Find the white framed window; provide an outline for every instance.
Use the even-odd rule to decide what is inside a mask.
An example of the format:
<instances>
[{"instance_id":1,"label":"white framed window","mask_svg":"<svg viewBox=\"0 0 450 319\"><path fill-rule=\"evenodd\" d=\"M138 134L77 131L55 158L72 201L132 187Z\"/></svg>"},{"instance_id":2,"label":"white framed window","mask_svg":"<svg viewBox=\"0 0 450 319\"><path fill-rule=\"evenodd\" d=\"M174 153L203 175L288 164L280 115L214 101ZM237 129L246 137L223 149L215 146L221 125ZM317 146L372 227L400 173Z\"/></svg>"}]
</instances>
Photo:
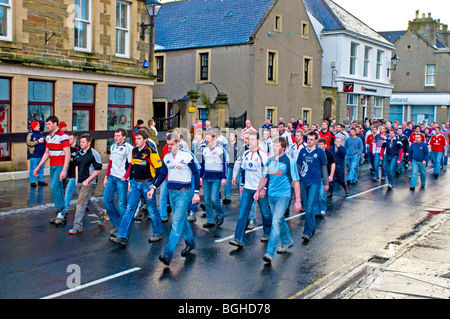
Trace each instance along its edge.
<instances>
[{"instance_id":1,"label":"white framed window","mask_svg":"<svg viewBox=\"0 0 450 319\"><path fill-rule=\"evenodd\" d=\"M118 1L116 3L116 56L121 57L128 58L130 50L130 5L128 2Z\"/></svg>"},{"instance_id":2,"label":"white framed window","mask_svg":"<svg viewBox=\"0 0 450 319\"><path fill-rule=\"evenodd\" d=\"M165 70L166 58L165 53L161 53L163 54L155 54L155 59L156 75L159 77L156 79L156 83L160 84L164 84L165 82Z\"/></svg>"},{"instance_id":3,"label":"white framed window","mask_svg":"<svg viewBox=\"0 0 450 319\"><path fill-rule=\"evenodd\" d=\"M426 64L425 67L425 86L435 86L436 84L436 64Z\"/></svg>"},{"instance_id":4,"label":"white framed window","mask_svg":"<svg viewBox=\"0 0 450 319\"><path fill-rule=\"evenodd\" d=\"M356 70L358 51L358 44L356 43L351 43L350 58L350 73L351 75L355 75L356 74Z\"/></svg>"},{"instance_id":5,"label":"white framed window","mask_svg":"<svg viewBox=\"0 0 450 319\"><path fill-rule=\"evenodd\" d=\"M0 40L5 41L12 41L12 0L0 0Z\"/></svg>"},{"instance_id":6,"label":"white framed window","mask_svg":"<svg viewBox=\"0 0 450 319\"><path fill-rule=\"evenodd\" d=\"M383 117L383 98L381 97L374 97L374 118L377 119L382 119Z\"/></svg>"},{"instance_id":7,"label":"white framed window","mask_svg":"<svg viewBox=\"0 0 450 319\"><path fill-rule=\"evenodd\" d=\"M381 79L381 74L382 66L383 56L384 52L380 50L377 50L377 56L376 73L376 79Z\"/></svg>"},{"instance_id":8,"label":"white framed window","mask_svg":"<svg viewBox=\"0 0 450 319\"><path fill-rule=\"evenodd\" d=\"M365 77L369 77L370 64L370 60L371 52L372 48L367 46L365 47L364 58L364 69L363 76Z\"/></svg>"},{"instance_id":9,"label":"white framed window","mask_svg":"<svg viewBox=\"0 0 450 319\"><path fill-rule=\"evenodd\" d=\"M347 112L346 116L348 120L357 120L357 113L358 99L358 95L354 94L348 94L347 97Z\"/></svg>"},{"instance_id":10,"label":"white framed window","mask_svg":"<svg viewBox=\"0 0 450 319\"><path fill-rule=\"evenodd\" d=\"M92 33L91 28L92 24L91 19L92 15L91 14L91 0L75 0L75 16L74 43L74 49L78 51L82 51L91 52L91 43Z\"/></svg>"}]
</instances>

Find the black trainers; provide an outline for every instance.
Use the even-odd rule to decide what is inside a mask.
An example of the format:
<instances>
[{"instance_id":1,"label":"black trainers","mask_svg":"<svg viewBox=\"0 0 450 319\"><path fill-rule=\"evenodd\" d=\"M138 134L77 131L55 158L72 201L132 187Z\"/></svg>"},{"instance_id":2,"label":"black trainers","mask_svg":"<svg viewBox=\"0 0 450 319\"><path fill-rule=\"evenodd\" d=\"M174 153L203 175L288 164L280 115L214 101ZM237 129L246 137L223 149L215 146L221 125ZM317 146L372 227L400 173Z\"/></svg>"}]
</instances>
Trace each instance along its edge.
<instances>
[{"instance_id":1,"label":"black trainers","mask_svg":"<svg viewBox=\"0 0 450 319\"><path fill-rule=\"evenodd\" d=\"M168 257L164 255L160 255L159 258L160 261L164 264L168 266L170 265L170 261Z\"/></svg>"},{"instance_id":2,"label":"black trainers","mask_svg":"<svg viewBox=\"0 0 450 319\"><path fill-rule=\"evenodd\" d=\"M122 246L126 246L128 241L127 239L122 237L116 236L110 236L109 238L109 242L110 241L114 243L120 244Z\"/></svg>"},{"instance_id":3,"label":"black trainers","mask_svg":"<svg viewBox=\"0 0 450 319\"><path fill-rule=\"evenodd\" d=\"M46 182L40 181L38 182L38 186L48 186L48 184Z\"/></svg>"},{"instance_id":4,"label":"black trainers","mask_svg":"<svg viewBox=\"0 0 450 319\"><path fill-rule=\"evenodd\" d=\"M181 256L184 256L182 257L189 255L191 251L195 249L196 248L195 244L194 246L186 246L181 252Z\"/></svg>"},{"instance_id":5,"label":"black trainers","mask_svg":"<svg viewBox=\"0 0 450 319\"><path fill-rule=\"evenodd\" d=\"M216 225L215 223L211 223L207 222L208 223L203 224L203 228L212 228L216 226Z\"/></svg>"},{"instance_id":6,"label":"black trainers","mask_svg":"<svg viewBox=\"0 0 450 319\"><path fill-rule=\"evenodd\" d=\"M240 242L236 240L233 240L229 242L230 245L238 247L240 249L244 247L244 245Z\"/></svg>"}]
</instances>

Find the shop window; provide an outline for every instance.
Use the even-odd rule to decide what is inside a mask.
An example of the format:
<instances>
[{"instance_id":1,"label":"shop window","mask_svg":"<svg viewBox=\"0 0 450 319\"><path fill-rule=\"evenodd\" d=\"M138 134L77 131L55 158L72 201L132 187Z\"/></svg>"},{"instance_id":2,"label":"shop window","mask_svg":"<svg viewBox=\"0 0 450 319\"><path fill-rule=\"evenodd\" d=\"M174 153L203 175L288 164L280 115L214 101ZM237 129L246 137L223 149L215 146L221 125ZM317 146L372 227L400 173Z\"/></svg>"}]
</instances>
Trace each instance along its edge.
<instances>
[{"instance_id":1,"label":"shop window","mask_svg":"<svg viewBox=\"0 0 450 319\"><path fill-rule=\"evenodd\" d=\"M0 134L10 133L10 115L11 117L10 111L11 107L10 92L10 79L0 79ZM0 161L5 160L10 160L11 156L10 151L11 143L0 143Z\"/></svg>"},{"instance_id":2,"label":"shop window","mask_svg":"<svg viewBox=\"0 0 450 319\"><path fill-rule=\"evenodd\" d=\"M28 83L28 126L29 128L32 121L37 121L40 125L41 131L48 131L45 123L45 119L53 114L54 102L54 82L36 81L32 81L31 79Z\"/></svg>"},{"instance_id":3,"label":"shop window","mask_svg":"<svg viewBox=\"0 0 450 319\"><path fill-rule=\"evenodd\" d=\"M134 92L133 88L118 87L110 86L108 89L108 100L107 123L107 130L115 130L119 128L123 128L127 130L131 130L134 126L133 121ZM109 150L114 141L112 137L112 139L108 139L107 146L107 150ZM130 143L132 142L130 138L126 139Z\"/></svg>"}]
</instances>

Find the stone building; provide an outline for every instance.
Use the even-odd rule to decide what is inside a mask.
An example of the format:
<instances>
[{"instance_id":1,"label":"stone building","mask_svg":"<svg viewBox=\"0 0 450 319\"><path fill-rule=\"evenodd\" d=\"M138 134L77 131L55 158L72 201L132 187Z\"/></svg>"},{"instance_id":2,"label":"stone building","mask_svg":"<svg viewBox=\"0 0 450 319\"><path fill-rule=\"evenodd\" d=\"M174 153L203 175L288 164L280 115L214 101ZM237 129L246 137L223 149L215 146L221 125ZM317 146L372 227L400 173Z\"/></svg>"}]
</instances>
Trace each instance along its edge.
<instances>
[{"instance_id":1,"label":"stone building","mask_svg":"<svg viewBox=\"0 0 450 319\"><path fill-rule=\"evenodd\" d=\"M390 121L413 121L417 123L428 123L432 121L440 123L449 121L450 93L450 33L446 24L432 18L430 13L420 15L418 10L414 19L408 22L408 30L385 32L380 32L384 37L396 45L400 61L395 71L393 71L392 81L395 86L391 99L391 108L389 116Z\"/></svg>"},{"instance_id":2,"label":"stone building","mask_svg":"<svg viewBox=\"0 0 450 319\"><path fill-rule=\"evenodd\" d=\"M247 110L247 118L252 119L254 127L261 127L267 118L271 118L275 124L281 116L287 122L291 116L305 119L308 123L320 121L320 83L322 50L301 0L192 0L167 3L163 5L156 20L155 41L156 73L160 76L155 84L154 104L156 113L166 116L170 114L173 101L182 99L190 89L198 91L202 97L198 101L195 118L206 119L208 115L208 106L220 92L227 93L230 116L238 116Z\"/></svg>"},{"instance_id":3,"label":"stone building","mask_svg":"<svg viewBox=\"0 0 450 319\"><path fill-rule=\"evenodd\" d=\"M395 46L349 12L330 0L303 0L313 26L323 48L322 67L322 93L321 104L323 108L323 119L331 116L341 123L348 123L353 120L362 121L366 118L375 119L387 119L390 106L389 102L393 87L391 83L388 69L391 68L391 57L394 56Z\"/></svg>"},{"instance_id":4,"label":"stone building","mask_svg":"<svg viewBox=\"0 0 450 319\"><path fill-rule=\"evenodd\" d=\"M38 120L46 131L44 121L47 116L54 115L68 124L69 131L106 131L122 127L130 130L139 118L146 122L153 117L152 102L154 78L142 65L149 53L149 48L140 37L140 22L148 23L150 18L142 1L134 0L125 1L119 0L2 0L0 4L0 84L1 129L0 140L0 171L27 170L27 148L22 134L27 132L31 121ZM95 140L95 147L106 160L107 142L104 138Z\"/></svg>"}]
</instances>

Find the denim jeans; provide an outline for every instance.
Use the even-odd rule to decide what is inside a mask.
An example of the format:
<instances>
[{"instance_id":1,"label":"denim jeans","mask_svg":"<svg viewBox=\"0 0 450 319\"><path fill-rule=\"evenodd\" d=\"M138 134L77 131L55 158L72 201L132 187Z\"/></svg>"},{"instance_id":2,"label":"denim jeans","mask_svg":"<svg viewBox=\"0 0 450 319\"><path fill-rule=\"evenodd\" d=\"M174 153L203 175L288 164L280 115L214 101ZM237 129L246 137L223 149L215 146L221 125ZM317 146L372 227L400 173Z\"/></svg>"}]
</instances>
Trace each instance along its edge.
<instances>
[{"instance_id":1,"label":"denim jeans","mask_svg":"<svg viewBox=\"0 0 450 319\"><path fill-rule=\"evenodd\" d=\"M347 177L347 181L353 182L357 182L358 180L358 174L360 163L360 156L350 155L346 155L346 159L349 166L349 173Z\"/></svg>"},{"instance_id":2,"label":"denim jeans","mask_svg":"<svg viewBox=\"0 0 450 319\"><path fill-rule=\"evenodd\" d=\"M217 219L223 218L225 214L222 205L219 195L221 186L221 180L207 180L203 179L204 192L205 204L205 210L208 223L215 223L213 208L216 211Z\"/></svg>"},{"instance_id":3,"label":"denim jeans","mask_svg":"<svg viewBox=\"0 0 450 319\"><path fill-rule=\"evenodd\" d=\"M232 187L233 186L231 182L233 175L233 168L228 166L226 184L224 188L224 198L227 199L231 199L231 195ZM238 187L239 187L240 183L240 179L236 179Z\"/></svg>"},{"instance_id":4,"label":"denim jeans","mask_svg":"<svg viewBox=\"0 0 450 319\"><path fill-rule=\"evenodd\" d=\"M160 216L162 220L167 220L168 218L167 208L168 206L168 194L169 196L167 185L169 180L165 179L159 188L159 210Z\"/></svg>"},{"instance_id":5,"label":"denim jeans","mask_svg":"<svg viewBox=\"0 0 450 319\"><path fill-rule=\"evenodd\" d=\"M448 158L450 145L445 147L447 148L447 156L443 156L443 160L442 164L443 163L442 165L445 169L448 165Z\"/></svg>"},{"instance_id":6,"label":"denim jeans","mask_svg":"<svg viewBox=\"0 0 450 319\"><path fill-rule=\"evenodd\" d=\"M151 199L147 198L147 194L150 190L151 182L138 182L133 179L130 182L130 191L129 191L127 208L125 213L122 217L119 227L117 235L118 237L127 238L129 237L130 230L132 225L134 221L134 215L142 195L144 197L147 206L147 210L151 219L153 234L155 235L159 235L163 233L161 217L157 208L156 203L155 196Z\"/></svg>"},{"instance_id":7,"label":"denim jeans","mask_svg":"<svg viewBox=\"0 0 450 319\"><path fill-rule=\"evenodd\" d=\"M188 210L189 212L193 212L195 213L198 209L198 203L193 204L191 199L188 204ZM191 181L190 196L192 199L195 193L195 187L194 176L192 176Z\"/></svg>"},{"instance_id":8,"label":"denim jeans","mask_svg":"<svg viewBox=\"0 0 450 319\"><path fill-rule=\"evenodd\" d=\"M36 168L39 163L41 159L42 158L30 158L30 168L29 175L30 183L36 183L36 178L33 174L34 169ZM43 182L44 182L44 178L45 162L41 167L38 172L38 181Z\"/></svg>"},{"instance_id":9,"label":"denim jeans","mask_svg":"<svg viewBox=\"0 0 450 319\"><path fill-rule=\"evenodd\" d=\"M380 161L381 163L380 157L380 153L376 153L375 155L374 153L374 178L377 178L378 180L380 173ZM381 176L382 178L386 178L386 172L384 168L384 164L382 162L381 172Z\"/></svg>"},{"instance_id":10,"label":"denim jeans","mask_svg":"<svg viewBox=\"0 0 450 319\"><path fill-rule=\"evenodd\" d=\"M317 201L314 205L313 208L313 212L314 214L318 214L327 210L327 192L324 190L323 183L322 181L319 188L319 196Z\"/></svg>"},{"instance_id":11,"label":"denim jeans","mask_svg":"<svg viewBox=\"0 0 450 319\"><path fill-rule=\"evenodd\" d=\"M166 246L164 251L164 255L168 257L169 260L172 260L174 252L179 241L182 235L184 239L187 247L191 247L195 246L195 242L192 230L190 225L187 219L186 213L189 201L192 201L191 193L190 190L169 190L169 195L173 214L172 227L169 237L169 240Z\"/></svg>"},{"instance_id":12,"label":"denim jeans","mask_svg":"<svg viewBox=\"0 0 450 319\"><path fill-rule=\"evenodd\" d=\"M69 178L69 180L66 187L64 198L65 206L64 211L67 213L69 209L71 199L72 199L73 194L74 190L75 192L77 191L76 186L76 179L74 178Z\"/></svg>"},{"instance_id":13,"label":"denim jeans","mask_svg":"<svg viewBox=\"0 0 450 319\"><path fill-rule=\"evenodd\" d=\"M433 169L434 167L433 175L439 175L442 163L444 152L439 152L431 151L431 158L433 162Z\"/></svg>"},{"instance_id":14,"label":"denim jeans","mask_svg":"<svg viewBox=\"0 0 450 319\"><path fill-rule=\"evenodd\" d=\"M420 162L413 160L412 161L412 168L410 185L411 187L415 187L416 185L418 172L420 172L420 175L421 185L425 185L426 181L426 165L421 162Z\"/></svg>"},{"instance_id":15,"label":"denim jeans","mask_svg":"<svg viewBox=\"0 0 450 319\"><path fill-rule=\"evenodd\" d=\"M240 208L239 215L235 231L234 239L239 242L244 243L244 239L245 231L248 225L250 212L253 205L254 201L253 197L257 190L251 190L244 187L240 203ZM269 236L270 234L272 222L272 216L269 207L267 193L264 198L259 198L258 203L260 210L262 218L263 226L263 236Z\"/></svg>"},{"instance_id":16,"label":"denim jeans","mask_svg":"<svg viewBox=\"0 0 450 319\"><path fill-rule=\"evenodd\" d=\"M397 155L385 155L384 166L385 164L385 169L388 179L388 183L392 185L394 184L395 180L395 174L397 165L398 157Z\"/></svg>"},{"instance_id":17,"label":"denim jeans","mask_svg":"<svg viewBox=\"0 0 450 319\"><path fill-rule=\"evenodd\" d=\"M305 221L303 234L307 235L307 236L311 237L315 231L315 221L314 206L319 201L320 188L323 187L320 183L301 183L301 196L304 204L305 214Z\"/></svg>"},{"instance_id":18,"label":"denim jeans","mask_svg":"<svg viewBox=\"0 0 450 319\"><path fill-rule=\"evenodd\" d=\"M64 197L64 192L63 183L60 179L60 173L62 172L63 166L64 165L59 165L61 166L50 166L50 178L51 176L50 188L53 201L57 210L59 210L63 211L65 206Z\"/></svg>"},{"instance_id":19,"label":"denim jeans","mask_svg":"<svg viewBox=\"0 0 450 319\"><path fill-rule=\"evenodd\" d=\"M104 189L103 200L104 205L113 226L119 226L122 217L125 213L127 209L128 182L127 180L123 181L121 179L111 175L107 178L107 182ZM118 204L118 209L115 203L115 195L117 192Z\"/></svg>"},{"instance_id":20,"label":"denim jeans","mask_svg":"<svg viewBox=\"0 0 450 319\"><path fill-rule=\"evenodd\" d=\"M265 255L268 255L273 258L276 249L278 244L279 240L281 240L281 245L285 246L289 246L293 243L291 237L290 231L286 220L284 216L286 210L288 206L289 201L290 197L274 197L269 195L268 200L270 208L272 215L272 223L270 235Z\"/></svg>"}]
</instances>

